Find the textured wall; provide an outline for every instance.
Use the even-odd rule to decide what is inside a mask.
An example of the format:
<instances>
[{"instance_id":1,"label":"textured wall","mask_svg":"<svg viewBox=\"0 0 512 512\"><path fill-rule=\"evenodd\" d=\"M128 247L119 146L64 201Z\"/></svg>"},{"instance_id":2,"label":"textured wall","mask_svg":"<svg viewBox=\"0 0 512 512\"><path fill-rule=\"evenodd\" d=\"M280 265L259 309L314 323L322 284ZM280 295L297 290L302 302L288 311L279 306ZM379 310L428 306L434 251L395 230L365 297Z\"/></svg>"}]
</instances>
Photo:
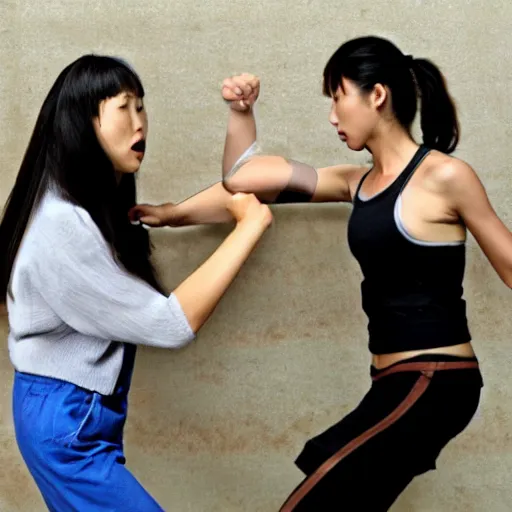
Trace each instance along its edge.
<instances>
[{"instance_id":1,"label":"textured wall","mask_svg":"<svg viewBox=\"0 0 512 512\"><path fill-rule=\"evenodd\" d=\"M367 156L349 154L327 122L328 102L320 94L321 72L326 59L347 38L370 33L392 37L406 53L431 58L443 68L459 106L463 135L458 155L475 165L498 212L508 225L512 225L510 170L512 105L509 92L512 76L510 26L512 4L508 1L437 0L351 1L261 0L255 3L236 0L189 1L83 0L1 0L0 5L0 206L5 202L42 100L61 68L80 55L91 51L122 55L133 63L145 82L150 123L149 152L140 177L140 198L145 201L179 201L218 178L227 110L218 95L220 80L233 72L252 71L262 76L263 89L259 110L261 139L267 148L319 165L347 161L364 161ZM324 429L356 405L369 384L364 317L360 311L359 272L345 244L348 207L326 205L305 207L287 206L274 209L277 220L195 344L177 353L140 349L133 386L130 416L126 430L128 465L167 510L186 512L274 511L302 476L291 462L308 437ZM510 473L512 469L512 390L510 379L511 298L471 239L469 244L466 289L472 331L486 382L481 407L469 429L442 453L438 470L416 480L396 503L396 512L482 511L503 512L511 510ZM0 350L0 511L39 512L45 508L20 458L14 441L10 410L11 369L5 342ZM226 227L155 231L157 262L169 287L174 286L211 253L227 231ZM8 325L0 318L0 338L5 339Z\"/></svg>"}]
</instances>

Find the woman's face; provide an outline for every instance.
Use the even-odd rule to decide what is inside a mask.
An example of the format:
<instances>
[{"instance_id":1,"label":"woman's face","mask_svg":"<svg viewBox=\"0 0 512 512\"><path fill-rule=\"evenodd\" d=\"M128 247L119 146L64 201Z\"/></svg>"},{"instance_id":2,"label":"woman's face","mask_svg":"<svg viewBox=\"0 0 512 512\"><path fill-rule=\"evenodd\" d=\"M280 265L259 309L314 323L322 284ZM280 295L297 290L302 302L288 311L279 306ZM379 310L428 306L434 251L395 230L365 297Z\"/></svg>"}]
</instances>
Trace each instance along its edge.
<instances>
[{"instance_id":1,"label":"woman's face","mask_svg":"<svg viewBox=\"0 0 512 512\"><path fill-rule=\"evenodd\" d=\"M363 93L357 85L346 78L342 78L342 83L334 93L332 97L332 104L329 119L330 123L337 129L340 139L345 142L350 149L357 151L364 149L375 130L380 117L379 108L383 99L378 97L377 91L367 94Z\"/></svg>"},{"instance_id":2,"label":"woman's face","mask_svg":"<svg viewBox=\"0 0 512 512\"><path fill-rule=\"evenodd\" d=\"M93 119L94 128L101 146L114 166L115 171L122 173L134 173L138 171L144 156L148 125L147 115L144 109L142 98L138 97L131 92L123 92L114 97L108 98L100 102L98 116Z\"/></svg>"}]
</instances>

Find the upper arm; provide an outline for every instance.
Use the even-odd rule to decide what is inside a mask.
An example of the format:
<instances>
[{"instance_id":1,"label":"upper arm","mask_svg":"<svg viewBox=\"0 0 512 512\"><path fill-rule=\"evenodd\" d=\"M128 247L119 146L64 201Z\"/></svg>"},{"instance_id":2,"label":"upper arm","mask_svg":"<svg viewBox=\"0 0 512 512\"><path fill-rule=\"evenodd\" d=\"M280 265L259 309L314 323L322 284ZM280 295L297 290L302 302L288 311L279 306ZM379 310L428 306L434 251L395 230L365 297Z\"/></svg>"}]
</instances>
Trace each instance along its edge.
<instances>
[{"instance_id":1,"label":"upper arm","mask_svg":"<svg viewBox=\"0 0 512 512\"><path fill-rule=\"evenodd\" d=\"M339 165L316 169L309 165L286 159L280 156L268 155L255 155L245 162L235 172L224 178L223 182L226 189L232 193L240 192L253 193L261 200L273 203L282 192L288 190L297 193L300 201L323 202L351 201L350 182L355 172L360 171L359 167L351 165Z\"/></svg>"},{"instance_id":2,"label":"upper arm","mask_svg":"<svg viewBox=\"0 0 512 512\"><path fill-rule=\"evenodd\" d=\"M37 259L33 269L34 281L40 293L53 311L67 324L78 332L103 339L164 347L168 348L182 346L193 339L194 335L176 297L166 297L137 277L129 273L115 262L106 243L98 230L89 225L93 221L81 218L79 213L75 210L75 218L55 218L51 224L40 231L36 239Z\"/></svg>"},{"instance_id":3,"label":"upper arm","mask_svg":"<svg viewBox=\"0 0 512 512\"><path fill-rule=\"evenodd\" d=\"M353 165L337 165L318 169L318 181L316 189L312 199L313 202L350 202L352 201L350 184L356 174L361 172L361 168Z\"/></svg>"},{"instance_id":4,"label":"upper arm","mask_svg":"<svg viewBox=\"0 0 512 512\"><path fill-rule=\"evenodd\" d=\"M498 216L491 205L484 187L474 170L467 164L459 160L451 159L441 170L440 175L443 182L443 188L455 212L462 220L472 234L500 277L508 286L512 288L512 234Z\"/></svg>"}]
</instances>

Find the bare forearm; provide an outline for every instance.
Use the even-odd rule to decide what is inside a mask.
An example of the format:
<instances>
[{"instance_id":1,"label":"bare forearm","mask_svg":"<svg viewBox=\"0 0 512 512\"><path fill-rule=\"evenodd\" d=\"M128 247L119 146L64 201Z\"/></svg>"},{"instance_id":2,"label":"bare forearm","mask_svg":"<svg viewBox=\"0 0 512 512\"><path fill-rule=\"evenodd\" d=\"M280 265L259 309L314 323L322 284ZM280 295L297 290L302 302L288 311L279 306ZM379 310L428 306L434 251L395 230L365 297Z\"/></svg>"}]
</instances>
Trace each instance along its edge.
<instances>
[{"instance_id":1,"label":"bare forearm","mask_svg":"<svg viewBox=\"0 0 512 512\"><path fill-rule=\"evenodd\" d=\"M235 174L201 191L176 205L171 204L165 205L165 224L175 227L205 224L214 224L227 223L233 220L226 206L233 194L238 192L253 193L259 200L267 203L304 202L310 200L316 188L317 174L314 168L276 156L255 156L241 167Z\"/></svg>"},{"instance_id":2,"label":"bare forearm","mask_svg":"<svg viewBox=\"0 0 512 512\"><path fill-rule=\"evenodd\" d=\"M256 140L256 124L253 109L251 108L244 112L235 111L230 109L229 117L224 149L222 172L224 178L233 167L237 161L242 155Z\"/></svg>"},{"instance_id":3,"label":"bare forearm","mask_svg":"<svg viewBox=\"0 0 512 512\"><path fill-rule=\"evenodd\" d=\"M267 227L267 225L254 221L246 221L238 224L232 232L215 252L205 263L174 290L176 296L194 332L198 331L211 315L218 303L233 281Z\"/></svg>"},{"instance_id":4,"label":"bare forearm","mask_svg":"<svg viewBox=\"0 0 512 512\"><path fill-rule=\"evenodd\" d=\"M228 190L219 182L185 200L178 204L169 206L167 224L174 226L185 226L203 224L208 224L227 223L232 221L233 219L226 206L232 195Z\"/></svg>"}]
</instances>

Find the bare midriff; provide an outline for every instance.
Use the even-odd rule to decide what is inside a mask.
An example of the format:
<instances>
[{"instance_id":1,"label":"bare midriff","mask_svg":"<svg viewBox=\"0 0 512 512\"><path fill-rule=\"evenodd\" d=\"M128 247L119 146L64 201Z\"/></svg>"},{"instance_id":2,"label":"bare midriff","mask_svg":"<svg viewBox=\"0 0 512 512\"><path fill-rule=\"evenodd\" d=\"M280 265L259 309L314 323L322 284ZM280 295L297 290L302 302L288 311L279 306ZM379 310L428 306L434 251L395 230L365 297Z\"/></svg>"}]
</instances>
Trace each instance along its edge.
<instances>
[{"instance_id":1,"label":"bare midriff","mask_svg":"<svg viewBox=\"0 0 512 512\"><path fill-rule=\"evenodd\" d=\"M427 354L438 354L454 356L467 358L468 357L476 357L470 342L461 344L450 346L440 347L429 349L418 350L398 352L389 354L384 354L378 355L372 354L372 364L375 368L380 369L385 368L400 361Z\"/></svg>"}]
</instances>

